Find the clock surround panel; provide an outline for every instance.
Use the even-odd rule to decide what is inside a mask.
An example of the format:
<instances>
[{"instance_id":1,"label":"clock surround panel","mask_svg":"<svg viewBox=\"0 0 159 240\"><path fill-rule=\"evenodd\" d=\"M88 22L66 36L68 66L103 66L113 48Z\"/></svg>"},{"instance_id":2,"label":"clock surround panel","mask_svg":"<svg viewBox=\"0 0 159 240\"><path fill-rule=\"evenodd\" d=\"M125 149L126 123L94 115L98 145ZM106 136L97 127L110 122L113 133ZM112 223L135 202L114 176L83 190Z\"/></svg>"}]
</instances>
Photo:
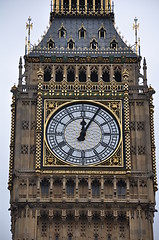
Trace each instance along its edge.
<instances>
[{"instance_id":1,"label":"clock surround panel","mask_svg":"<svg viewBox=\"0 0 159 240\"><path fill-rule=\"evenodd\" d=\"M42 157L41 168L45 171L61 167L85 168L89 169L91 167L120 168L124 169L125 164L123 152L124 148L123 137L123 123L122 100L113 100L115 101L107 100L100 101L82 100L65 100L67 101L56 99L44 99L43 103L44 107L43 118L43 128ZM79 138L82 131L82 128L87 128L84 140L78 141L77 138ZM110 122L106 124L103 122L106 115ZM115 129L115 134L111 134L112 129ZM82 125L83 119L85 123L84 127ZM93 129L96 133L92 135ZM113 143L112 147L109 145ZM82 116L83 113L86 116ZM71 129L71 133L69 133Z\"/></svg>"}]
</instances>

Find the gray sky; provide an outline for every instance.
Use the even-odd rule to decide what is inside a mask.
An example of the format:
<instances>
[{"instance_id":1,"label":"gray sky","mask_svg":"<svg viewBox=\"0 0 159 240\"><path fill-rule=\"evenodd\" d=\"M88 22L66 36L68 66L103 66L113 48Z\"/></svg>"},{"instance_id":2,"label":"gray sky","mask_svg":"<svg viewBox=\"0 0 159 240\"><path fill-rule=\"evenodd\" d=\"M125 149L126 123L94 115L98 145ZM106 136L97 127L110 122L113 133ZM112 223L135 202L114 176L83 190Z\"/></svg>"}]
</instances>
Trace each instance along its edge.
<instances>
[{"instance_id":1,"label":"gray sky","mask_svg":"<svg viewBox=\"0 0 159 240\"><path fill-rule=\"evenodd\" d=\"M27 33L25 28L28 17L31 16L33 24L33 29L31 39L32 44L35 44L46 29L49 24L50 0L26 0L0 0L0 28L1 32L0 45L0 74L1 92L0 96L1 100L0 109L1 116L0 121L0 150L1 154L0 163L1 164L0 171L0 238L4 240L11 240L10 227L10 216L8 211L9 205L9 191L7 190L9 157L10 123L10 113L11 95L10 90L14 83L17 83L18 75L18 69L19 57L24 55L25 37ZM132 27L134 18L138 17L140 25L139 35L141 39L141 53L142 57L146 57L148 69L148 84L152 85L156 91L154 98L155 112L155 118L156 146L159 141L159 134L157 134L157 129L159 122L158 114L159 110L159 85L158 72L159 64L158 60L159 52L159 48L158 44L159 38L159 33L158 29L159 21L159 0L136 0L132 1L124 0L115 0L115 12L116 26L118 26L119 30L126 40L128 40L128 44L134 45L134 33ZM159 213L155 213L155 217L154 230L155 240L158 240L157 236L159 236ZM156 208L159 209L159 194L157 194L157 204ZM158 161L159 158L159 147L157 146L157 150L156 155ZM157 165L159 173L159 160Z\"/></svg>"}]
</instances>

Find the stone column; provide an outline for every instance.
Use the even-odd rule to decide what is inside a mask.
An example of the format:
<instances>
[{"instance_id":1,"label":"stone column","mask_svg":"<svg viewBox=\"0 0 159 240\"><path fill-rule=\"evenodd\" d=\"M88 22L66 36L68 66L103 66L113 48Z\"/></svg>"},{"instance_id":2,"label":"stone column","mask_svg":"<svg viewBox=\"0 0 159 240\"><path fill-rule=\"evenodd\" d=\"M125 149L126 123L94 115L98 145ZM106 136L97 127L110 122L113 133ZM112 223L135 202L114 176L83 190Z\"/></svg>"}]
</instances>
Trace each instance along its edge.
<instances>
[{"instance_id":1,"label":"stone column","mask_svg":"<svg viewBox=\"0 0 159 240\"><path fill-rule=\"evenodd\" d=\"M101 12L103 12L103 0L101 0Z\"/></svg>"},{"instance_id":2,"label":"stone column","mask_svg":"<svg viewBox=\"0 0 159 240\"><path fill-rule=\"evenodd\" d=\"M63 198L65 201L66 197L66 178L67 177L63 176Z\"/></svg>"},{"instance_id":3,"label":"stone column","mask_svg":"<svg viewBox=\"0 0 159 240\"><path fill-rule=\"evenodd\" d=\"M72 8L71 4L71 0L69 0L69 12L71 12L71 6Z\"/></svg>"},{"instance_id":4,"label":"stone column","mask_svg":"<svg viewBox=\"0 0 159 240\"><path fill-rule=\"evenodd\" d=\"M52 67L51 80L54 81L55 81L55 65L52 66Z\"/></svg>"},{"instance_id":5,"label":"stone column","mask_svg":"<svg viewBox=\"0 0 159 240\"><path fill-rule=\"evenodd\" d=\"M61 0L61 12L63 12L63 0Z\"/></svg>"},{"instance_id":6,"label":"stone column","mask_svg":"<svg viewBox=\"0 0 159 240\"><path fill-rule=\"evenodd\" d=\"M53 13L55 9L55 0L53 0Z\"/></svg>"},{"instance_id":7,"label":"stone column","mask_svg":"<svg viewBox=\"0 0 159 240\"><path fill-rule=\"evenodd\" d=\"M114 186L114 200L116 200L117 196L117 180L115 175L114 178L114 182L113 180Z\"/></svg>"},{"instance_id":8,"label":"stone column","mask_svg":"<svg viewBox=\"0 0 159 240\"><path fill-rule=\"evenodd\" d=\"M90 65L87 65L86 76L87 74L87 80L90 80Z\"/></svg>"},{"instance_id":9,"label":"stone column","mask_svg":"<svg viewBox=\"0 0 159 240\"><path fill-rule=\"evenodd\" d=\"M67 82L67 67L68 66L64 65L63 76L63 80L66 80Z\"/></svg>"},{"instance_id":10,"label":"stone column","mask_svg":"<svg viewBox=\"0 0 159 240\"><path fill-rule=\"evenodd\" d=\"M104 200L104 180L102 175L101 178L101 199Z\"/></svg>"},{"instance_id":11,"label":"stone column","mask_svg":"<svg viewBox=\"0 0 159 240\"><path fill-rule=\"evenodd\" d=\"M91 177L89 175L88 180L88 197L90 200L92 196L91 195Z\"/></svg>"},{"instance_id":12,"label":"stone column","mask_svg":"<svg viewBox=\"0 0 159 240\"><path fill-rule=\"evenodd\" d=\"M79 67L80 66L76 65L75 70L75 80L77 80L79 75Z\"/></svg>"},{"instance_id":13,"label":"stone column","mask_svg":"<svg viewBox=\"0 0 159 240\"><path fill-rule=\"evenodd\" d=\"M126 198L129 199L130 199L130 183L128 178L126 181Z\"/></svg>"},{"instance_id":14,"label":"stone column","mask_svg":"<svg viewBox=\"0 0 159 240\"><path fill-rule=\"evenodd\" d=\"M100 64L98 67L98 74L99 72L98 77L98 81L102 79L102 66Z\"/></svg>"},{"instance_id":15,"label":"stone column","mask_svg":"<svg viewBox=\"0 0 159 240\"><path fill-rule=\"evenodd\" d=\"M108 11L108 0L106 0L105 3L105 9L107 13Z\"/></svg>"},{"instance_id":16,"label":"stone column","mask_svg":"<svg viewBox=\"0 0 159 240\"><path fill-rule=\"evenodd\" d=\"M59 0L56 0L56 11L59 12Z\"/></svg>"},{"instance_id":17,"label":"stone column","mask_svg":"<svg viewBox=\"0 0 159 240\"><path fill-rule=\"evenodd\" d=\"M50 180L50 197L52 197L53 193L53 177L51 175Z\"/></svg>"},{"instance_id":18,"label":"stone column","mask_svg":"<svg viewBox=\"0 0 159 240\"><path fill-rule=\"evenodd\" d=\"M85 0L85 12L87 12L87 0Z\"/></svg>"},{"instance_id":19,"label":"stone column","mask_svg":"<svg viewBox=\"0 0 159 240\"><path fill-rule=\"evenodd\" d=\"M76 184L75 195L76 201L79 197L79 186L78 185L79 181L78 176L76 176L75 184Z\"/></svg>"},{"instance_id":20,"label":"stone column","mask_svg":"<svg viewBox=\"0 0 159 240\"><path fill-rule=\"evenodd\" d=\"M38 176L37 181L37 198L40 199L40 178Z\"/></svg>"},{"instance_id":21,"label":"stone column","mask_svg":"<svg viewBox=\"0 0 159 240\"><path fill-rule=\"evenodd\" d=\"M93 12L95 12L95 0L93 0Z\"/></svg>"},{"instance_id":22,"label":"stone column","mask_svg":"<svg viewBox=\"0 0 159 240\"><path fill-rule=\"evenodd\" d=\"M77 0L77 12L79 12L79 7L80 3L79 5L79 0Z\"/></svg>"},{"instance_id":23,"label":"stone column","mask_svg":"<svg viewBox=\"0 0 159 240\"><path fill-rule=\"evenodd\" d=\"M114 72L113 65L111 63L110 72L110 81L114 79Z\"/></svg>"}]
</instances>

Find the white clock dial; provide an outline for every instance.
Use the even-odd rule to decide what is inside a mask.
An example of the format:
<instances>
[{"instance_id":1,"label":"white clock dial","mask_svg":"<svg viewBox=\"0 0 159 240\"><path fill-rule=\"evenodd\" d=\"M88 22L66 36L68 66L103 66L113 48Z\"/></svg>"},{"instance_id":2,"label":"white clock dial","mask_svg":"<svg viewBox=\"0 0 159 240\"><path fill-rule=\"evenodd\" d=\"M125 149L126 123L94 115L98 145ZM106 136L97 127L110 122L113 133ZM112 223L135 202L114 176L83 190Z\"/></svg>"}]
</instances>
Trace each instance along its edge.
<instances>
[{"instance_id":1,"label":"white clock dial","mask_svg":"<svg viewBox=\"0 0 159 240\"><path fill-rule=\"evenodd\" d=\"M105 160L111 156L117 147L119 143L120 137L120 130L119 125L117 121L113 115L102 105L96 103L84 102L74 102L69 104L65 105L52 114L48 121L46 129L46 140L49 147L55 156L64 161L71 164L76 165L90 165L97 164Z\"/></svg>"}]
</instances>

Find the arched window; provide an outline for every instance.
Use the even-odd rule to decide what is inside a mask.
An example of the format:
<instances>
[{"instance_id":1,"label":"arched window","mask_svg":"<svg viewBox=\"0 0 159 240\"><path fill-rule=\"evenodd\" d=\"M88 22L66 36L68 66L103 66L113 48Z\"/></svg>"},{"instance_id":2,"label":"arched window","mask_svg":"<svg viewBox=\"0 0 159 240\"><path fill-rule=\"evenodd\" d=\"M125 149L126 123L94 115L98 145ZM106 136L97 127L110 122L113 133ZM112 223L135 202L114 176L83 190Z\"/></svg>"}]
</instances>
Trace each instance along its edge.
<instances>
[{"instance_id":1,"label":"arched window","mask_svg":"<svg viewBox=\"0 0 159 240\"><path fill-rule=\"evenodd\" d=\"M50 187L49 179L48 181L45 177L41 182L40 186L41 184L41 194L44 198L45 197L49 195L49 185Z\"/></svg>"},{"instance_id":2,"label":"arched window","mask_svg":"<svg viewBox=\"0 0 159 240\"><path fill-rule=\"evenodd\" d=\"M67 195L69 196L73 196L74 194L74 188L75 184L73 180L71 179L69 179L66 184L67 190Z\"/></svg>"},{"instance_id":3,"label":"arched window","mask_svg":"<svg viewBox=\"0 0 159 240\"><path fill-rule=\"evenodd\" d=\"M94 240L98 240L98 235L96 234L95 233Z\"/></svg>"},{"instance_id":4,"label":"arched window","mask_svg":"<svg viewBox=\"0 0 159 240\"><path fill-rule=\"evenodd\" d=\"M117 49L118 43L115 39L113 40L112 40L110 44L110 48L115 49Z\"/></svg>"},{"instance_id":5,"label":"arched window","mask_svg":"<svg viewBox=\"0 0 159 240\"><path fill-rule=\"evenodd\" d=\"M114 76L116 81L119 82L123 81L122 80L121 75L121 70L118 68L116 68L114 72Z\"/></svg>"},{"instance_id":6,"label":"arched window","mask_svg":"<svg viewBox=\"0 0 159 240\"><path fill-rule=\"evenodd\" d=\"M51 68L47 66L46 68L45 66L44 73L44 82L49 82L51 79Z\"/></svg>"},{"instance_id":7,"label":"arched window","mask_svg":"<svg viewBox=\"0 0 159 240\"><path fill-rule=\"evenodd\" d=\"M96 40L94 39L93 39L90 44L91 44L91 48L94 50L96 50L98 46L98 44Z\"/></svg>"},{"instance_id":8,"label":"arched window","mask_svg":"<svg viewBox=\"0 0 159 240\"><path fill-rule=\"evenodd\" d=\"M75 71L73 67L69 67L67 71L67 82L74 82L75 80Z\"/></svg>"},{"instance_id":9,"label":"arched window","mask_svg":"<svg viewBox=\"0 0 159 240\"><path fill-rule=\"evenodd\" d=\"M106 31L104 27L102 26L99 30L98 32L100 40L101 39L103 38L104 40L106 36Z\"/></svg>"},{"instance_id":10,"label":"arched window","mask_svg":"<svg viewBox=\"0 0 159 240\"><path fill-rule=\"evenodd\" d=\"M107 240L111 240L111 235L108 235Z\"/></svg>"},{"instance_id":11,"label":"arched window","mask_svg":"<svg viewBox=\"0 0 159 240\"><path fill-rule=\"evenodd\" d=\"M55 240L59 240L59 236L57 234L55 237Z\"/></svg>"},{"instance_id":12,"label":"arched window","mask_svg":"<svg viewBox=\"0 0 159 240\"><path fill-rule=\"evenodd\" d=\"M57 179L54 180L53 187L53 193L55 198L61 198L62 196L62 184L61 180L57 178Z\"/></svg>"},{"instance_id":13,"label":"arched window","mask_svg":"<svg viewBox=\"0 0 159 240\"><path fill-rule=\"evenodd\" d=\"M113 196L114 191L113 184L113 183L111 179L107 179L104 183L104 192L105 196L107 199L111 199Z\"/></svg>"},{"instance_id":14,"label":"arched window","mask_svg":"<svg viewBox=\"0 0 159 240\"><path fill-rule=\"evenodd\" d=\"M49 41L47 43L49 49L53 49L55 45L53 40L51 39L49 39Z\"/></svg>"},{"instance_id":15,"label":"arched window","mask_svg":"<svg viewBox=\"0 0 159 240\"><path fill-rule=\"evenodd\" d=\"M100 193L100 185L99 181L95 180L92 182L92 196L97 197L99 197Z\"/></svg>"},{"instance_id":16,"label":"arched window","mask_svg":"<svg viewBox=\"0 0 159 240\"><path fill-rule=\"evenodd\" d=\"M85 9L85 0L80 0L80 9L83 10Z\"/></svg>"},{"instance_id":17,"label":"arched window","mask_svg":"<svg viewBox=\"0 0 159 240\"><path fill-rule=\"evenodd\" d=\"M58 32L59 32L59 38L66 38L66 30L63 25L62 25Z\"/></svg>"},{"instance_id":18,"label":"arched window","mask_svg":"<svg viewBox=\"0 0 159 240\"><path fill-rule=\"evenodd\" d=\"M86 82L86 69L83 67L82 66L79 70L79 81L82 82Z\"/></svg>"},{"instance_id":19,"label":"arched window","mask_svg":"<svg viewBox=\"0 0 159 240\"><path fill-rule=\"evenodd\" d=\"M110 82L110 75L108 69L104 69L103 71L102 78L104 82Z\"/></svg>"},{"instance_id":20,"label":"arched window","mask_svg":"<svg viewBox=\"0 0 159 240\"><path fill-rule=\"evenodd\" d=\"M91 73L91 81L94 82L98 82L98 73L97 69L93 69L93 71Z\"/></svg>"},{"instance_id":21,"label":"arched window","mask_svg":"<svg viewBox=\"0 0 159 240\"><path fill-rule=\"evenodd\" d=\"M95 0L95 8L98 12L98 9L100 12L101 6L101 1L99 0Z\"/></svg>"},{"instance_id":22,"label":"arched window","mask_svg":"<svg viewBox=\"0 0 159 240\"><path fill-rule=\"evenodd\" d=\"M87 0L87 4L88 8L87 6L88 10L92 10L93 8L93 0Z\"/></svg>"},{"instance_id":23,"label":"arched window","mask_svg":"<svg viewBox=\"0 0 159 240\"><path fill-rule=\"evenodd\" d=\"M72 235L70 234L69 233L68 240L72 240Z\"/></svg>"},{"instance_id":24,"label":"arched window","mask_svg":"<svg viewBox=\"0 0 159 240\"><path fill-rule=\"evenodd\" d=\"M83 27L82 26L79 30L79 39L85 38L86 33L86 29Z\"/></svg>"},{"instance_id":25,"label":"arched window","mask_svg":"<svg viewBox=\"0 0 159 240\"><path fill-rule=\"evenodd\" d=\"M64 0L63 3L64 5L64 9L67 10L69 9L69 0Z\"/></svg>"},{"instance_id":26,"label":"arched window","mask_svg":"<svg viewBox=\"0 0 159 240\"><path fill-rule=\"evenodd\" d=\"M79 183L79 190L80 198L86 198L87 197L88 189L88 184L86 179L81 179Z\"/></svg>"},{"instance_id":27,"label":"arched window","mask_svg":"<svg viewBox=\"0 0 159 240\"><path fill-rule=\"evenodd\" d=\"M117 187L118 192L117 190L118 194L118 197L122 197L125 198L126 192L126 185L125 181L121 180L119 182L118 180Z\"/></svg>"},{"instance_id":28,"label":"arched window","mask_svg":"<svg viewBox=\"0 0 159 240\"><path fill-rule=\"evenodd\" d=\"M77 4L77 0L71 0L71 9L74 10L76 9Z\"/></svg>"},{"instance_id":29,"label":"arched window","mask_svg":"<svg viewBox=\"0 0 159 240\"><path fill-rule=\"evenodd\" d=\"M63 79L63 69L60 67L59 66L56 70L55 79L56 82L61 82Z\"/></svg>"},{"instance_id":30,"label":"arched window","mask_svg":"<svg viewBox=\"0 0 159 240\"><path fill-rule=\"evenodd\" d=\"M75 42L74 44L74 42L71 38L68 43L68 48L72 50L73 49L74 49Z\"/></svg>"}]
</instances>

